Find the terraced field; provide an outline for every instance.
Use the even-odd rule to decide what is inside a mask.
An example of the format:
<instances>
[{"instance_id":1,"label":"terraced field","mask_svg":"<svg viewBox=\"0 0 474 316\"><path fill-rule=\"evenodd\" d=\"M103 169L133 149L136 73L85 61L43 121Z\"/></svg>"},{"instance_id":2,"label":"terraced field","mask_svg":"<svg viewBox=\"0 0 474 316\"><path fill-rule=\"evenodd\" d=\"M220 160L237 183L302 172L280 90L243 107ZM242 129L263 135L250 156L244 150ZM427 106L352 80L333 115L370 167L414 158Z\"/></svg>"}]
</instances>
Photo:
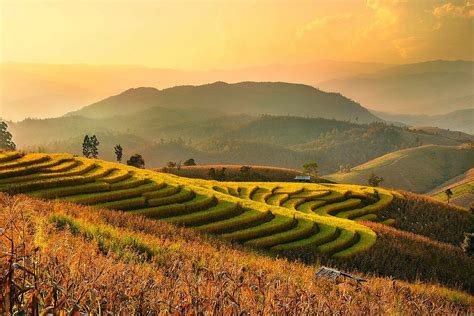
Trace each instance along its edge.
<instances>
[{"instance_id":1,"label":"terraced field","mask_svg":"<svg viewBox=\"0 0 474 316\"><path fill-rule=\"evenodd\" d=\"M77 157L67 154L33 154L21 155L15 152L2 152L0 156L0 191L12 193L25 193L32 196L50 199L59 199L101 208L117 209L176 224L186 226L252 247L261 248L276 252L287 251L297 251L314 252L343 258L368 249L376 242L376 233L357 221L362 220L378 221L390 224L392 220L379 217L378 211L389 205L397 193L383 189L352 185L277 183L245 183L219 182L196 179L182 178L173 175L135 168L115 163Z\"/></svg>"}]
</instances>

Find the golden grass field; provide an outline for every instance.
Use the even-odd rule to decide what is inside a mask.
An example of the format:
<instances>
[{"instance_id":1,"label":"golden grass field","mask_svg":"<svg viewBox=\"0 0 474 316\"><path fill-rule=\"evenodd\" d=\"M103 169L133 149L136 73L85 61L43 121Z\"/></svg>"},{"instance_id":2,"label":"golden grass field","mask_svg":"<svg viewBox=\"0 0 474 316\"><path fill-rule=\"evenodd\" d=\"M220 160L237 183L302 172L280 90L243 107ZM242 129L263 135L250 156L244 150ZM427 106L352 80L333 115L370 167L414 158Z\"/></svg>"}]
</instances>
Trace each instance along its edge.
<instances>
[{"instance_id":1,"label":"golden grass field","mask_svg":"<svg viewBox=\"0 0 474 316\"><path fill-rule=\"evenodd\" d=\"M336 310L351 313L440 314L473 312L473 296L461 291L474 291L474 267L472 261L459 247L464 232L474 231L473 216L466 211L431 199L385 189L355 185L275 182L222 182L188 178L94 159L88 159L65 154L2 152L0 156L0 190L11 195L1 194L1 227L5 227L1 240L2 249L15 255L3 256L4 288L1 299L5 310L40 307L44 311L64 311L132 313L154 310L163 313L284 313L299 314L314 311L329 313ZM314 279L313 274L321 263L360 275L369 280L365 286ZM15 259L25 269L11 270ZM22 290L13 284L22 281Z\"/></svg>"}]
</instances>

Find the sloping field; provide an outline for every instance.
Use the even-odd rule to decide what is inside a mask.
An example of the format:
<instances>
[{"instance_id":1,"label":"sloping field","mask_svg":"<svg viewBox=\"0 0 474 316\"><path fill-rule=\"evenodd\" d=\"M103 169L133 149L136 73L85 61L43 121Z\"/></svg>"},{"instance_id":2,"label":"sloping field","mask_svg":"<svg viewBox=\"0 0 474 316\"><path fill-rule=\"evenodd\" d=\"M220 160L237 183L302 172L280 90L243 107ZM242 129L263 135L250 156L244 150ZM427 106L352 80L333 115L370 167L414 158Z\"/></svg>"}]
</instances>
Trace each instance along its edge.
<instances>
[{"instance_id":1,"label":"sloping field","mask_svg":"<svg viewBox=\"0 0 474 316\"><path fill-rule=\"evenodd\" d=\"M0 191L11 193L23 193L36 197L52 199L56 198L77 203L90 205L100 208L117 209L176 224L186 226L217 235L224 239L241 243L248 246L275 251L300 251L326 254L338 258L348 257L370 248L376 242L376 234L368 227L356 222L359 219L385 222L390 221L377 213L388 206L397 193L382 189L352 185L319 184L219 182L185 178L98 160L75 157L69 154L28 154L23 156L15 153L0 153Z\"/></svg>"},{"instance_id":2,"label":"sloping field","mask_svg":"<svg viewBox=\"0 0 474 316\"><path fill-rule=\"evenodd\" d=\"M474 149L464 146L451 146L428 145L401 150L385 155L353 168L349 173L335 173L323 177L339 183L363 184L367 184L370 174L373 173L384 178L384 182L381 185L385 187L404 190L419 193L424 193L432 190L444 182L474 167Z\"/></svg>"},{"instance_id":3,"label":"sloping field","mask_svg":"<svg viewBox=\"0 0 474 316\"><path fill-rule=\"evenodd\" d=\"M369 252L363 252L347 260L318 256L318 261L310 264L267 256L195 231L124 212L102 209L93 211L92 207L56 201L44 201L34 198L0 193L0 227L6 229L0 238L0 251L9 254L0 256L0 276L11 276L11 287L0 285L0 315L105 315L400 315L471 315L474 311L474 297L470 294L474 285L474 269L471 259L454 246L441 243L380 224L369 224L378 234L377 242ZM335 280L314 277L321 264L348 272L367 281L360 285L350 280ZM9 253L17 254L13 263Z\"/></svg>"},{"instance_id":4,"label":"sloping field","mask_svg":"<svg viewBox=\"0 0 474 316\"><path fill-rule=\"evenodd\" d=\"M432 197L443 202L447 202L447 197L444 192L448 189L452 190L453 195L450 199L450 203L461 207L468 208L474 205L474 168L471 168L470 170L444 183L432 191L427 194Z\"/></svg>"}]
</instances>

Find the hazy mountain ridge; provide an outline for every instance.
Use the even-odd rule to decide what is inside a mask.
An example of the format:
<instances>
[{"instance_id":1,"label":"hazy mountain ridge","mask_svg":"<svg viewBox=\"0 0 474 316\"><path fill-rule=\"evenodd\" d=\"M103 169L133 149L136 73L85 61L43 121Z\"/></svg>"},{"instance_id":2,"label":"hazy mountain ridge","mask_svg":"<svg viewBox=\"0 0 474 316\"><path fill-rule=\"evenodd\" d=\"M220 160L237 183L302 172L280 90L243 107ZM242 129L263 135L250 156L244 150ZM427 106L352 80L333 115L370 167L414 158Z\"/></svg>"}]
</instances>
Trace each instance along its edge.
<instances>
[{"instance_id":1,"label":"hazy mountain ridge","mask_svg":"<svg viewBox=\"0 0 474 316\"><path fill-rule=\"evenodd\" d=\"M372 109L406 113L440 114L462 109L474 107L473 89L474 75L474 61L433 61L421 63L396 66L367 75L361 75L321 82L317 87L329 91L337 91L359 102ZM458 100L459 103L452 103L448 100Z\"/></svg>"},{"instance_id":2,"label":"hazy mountain ridge","mask_svg":"<svg viewBox=\"0 0 474 316\"><path fill-rule=\"evenodd\" d=\"M244 82L233 84L221 82L197 86L182 86L161 90L149 88L141 88L130 90L120 94L103 100L69 114L97 118L132 113L156 106L170 108L197 108L211 109L224 112L228 114L259 114L290 115L327 118L332 119L357 121L365 123L381 120L359 104L337 93L327 93L306 85L277 82Z\"/></svg>"},{"instance_id":3,"label":"hazy mountain ridge","mask_svg":"<svg viewBox=\"0 0 474 316\"><path fill-rule=\"evenodd\" d=\"M474 134L474 108L469 109L463 109L440 115L410 115L390 113L375 111L371 112L381 118L388 121L400 122L412 126L429 126L460 131L471 134Z\"/></svg>"},{"instance_id":4,"label":"hazy mountain ridge","mask_svg":"<svg viewBox=\"0 0 474 316\"><path fill-rule=\"evenodd\" d=\"M267 65L228 70L192 70L164 69L135 65L99 65L77 64L65 65L55 64L13 63L0 63L0 91L2 91L0 102L0 117L12 120L20 120L26 117L41 118L59 116L78 109L110 95L117 94L130 87L151 86L161 89L181 85L198 85L220 80L233 83L244 81L280 81L302 83L313 85L321 81L363 73L368 73L391 66L387 64L348 62L328 61L320 61L312 63L297 65Z\"/></svg>"}]
</instances>

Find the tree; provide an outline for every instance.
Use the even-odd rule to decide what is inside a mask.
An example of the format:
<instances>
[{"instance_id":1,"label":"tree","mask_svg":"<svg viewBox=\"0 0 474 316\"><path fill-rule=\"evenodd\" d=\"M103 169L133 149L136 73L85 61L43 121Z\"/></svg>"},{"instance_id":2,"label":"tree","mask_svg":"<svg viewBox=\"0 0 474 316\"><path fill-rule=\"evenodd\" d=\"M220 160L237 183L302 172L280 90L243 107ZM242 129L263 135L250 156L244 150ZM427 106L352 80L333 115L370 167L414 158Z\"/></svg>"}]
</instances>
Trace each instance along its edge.
<instances>
[{"instance_id":1,"label":"tree","mask_svg":"<svg viewBox=\"0 0 474 316\"><path fill-rule=\"evenodd\" d=\"M318 171L318 165L317 163L313 161L314 162L309 162L302 165L304 172L305 173L314 177L315 178L317 177Z\"/></svg>"},{"instance_id":2,"label":"tree","mask_svg":"<svg viewBox=\"0 0 474 316\"><path fill-rule=\"evenodd\" d=\"M145 162L143 157L139 154L135 154L131 156L129 160L127 160L127 165L132 166L139 168L145 168Z\"/></svg>"},{"instance_id":3,"label":"tree","mask_svg":"<svg viewBox=\"0 0 474 316\"><path fill-rule=\"evenodd\" d=\"M88 135L85 135L82 145L82 152L84 157L89 158L90 156L90 139Z\"/></svg>"},{"instance_id":4,"label":"tree","mask_svg":"<svg viewBox=\"0 0 474 316\"><path fill-rule=\"evenodd\" d=\"M114 148L114 150L116 158L117 161L120 162L122 161L123 153L123 149L120 144L117 144Z\"/></svg>"},{"instance_id":5,"label":"tree","mask_svg":"<svg viewBox=\"0 0 474 316\"><path fill-rule=\"evenodd\" d=\"M447 197L447 202L449 205L450 201L451 196L452 198L453 193L449 187L445 192L445 193Z\"/></svg>"},{"instance_id":6,"label":"tree","mask_svg":"<svg viewBox=\"0 0 474 316\"><path fill-rule=\"evenodd\" d=\"M384 181L384 178L376 175L373 173L371 173L369 177L368 182L369 185L374 187L378 187L380 183Z\"/></svg>"},{"instance_id":7,"label":"tree","mask_svg":"<svg viewBox=\"0 0 474 316\"><path fill-rule=\"evenodd\" d=\"M100 143L95 135L93 135L90 139L90 156L94 157L92 158L97 158L98 156L98 147Z\"/></svg>"},{"instance_id":8,"label":"tree","mask_svg":"<svg viewBox=\"0 0 474 316\"><path fill-rule=\"evenodd\" d=\"M176 163L176 162L169 161L167 164L167 167L170 168L175 168L177 164Z\"/></svg>"},{"instance_id":9,"label":"tree","mask_svg":"<svg viewBox=\"0 0 474 316\"><path fill-rule=\"evenodd\" d=\"M8 130L8 126L4 121L0 121L0 149L5 150L13 150L17 149L15 144L12 140L12 135Z\"/></svg>"},{"instance_id":10,"label":"tree","mask_svg":"<svg viewBox=\"0 0 474 316\"><path fill-rule=\"evenodd\" d=\"M195 166L196 164L195 160L192 158L189 159L185 161L184 161L183 165L186 166Z\"/></svg>"}]
</instances>

